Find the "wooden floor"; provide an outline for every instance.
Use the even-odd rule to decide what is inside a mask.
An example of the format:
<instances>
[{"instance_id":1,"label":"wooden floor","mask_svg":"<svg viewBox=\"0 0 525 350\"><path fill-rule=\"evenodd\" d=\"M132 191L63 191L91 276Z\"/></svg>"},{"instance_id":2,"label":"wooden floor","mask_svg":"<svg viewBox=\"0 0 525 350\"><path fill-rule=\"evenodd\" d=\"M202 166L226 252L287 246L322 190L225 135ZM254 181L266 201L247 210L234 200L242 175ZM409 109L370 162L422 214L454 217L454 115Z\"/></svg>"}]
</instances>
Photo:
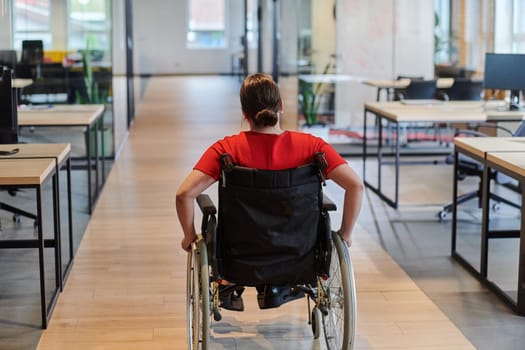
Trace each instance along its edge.
<instances>
[{"instance_id":1,"label":"wooden floor","mask_svg":"<svg viewBox=\"0 0 525 350\"><path fill-rule=\"evenodd\" d=\"M186 349L185 300L186 255L179 247L181 233L175 213L174 194L179 184L203 151L214 140L243 128L238 99L239 81L231 77L161 77L149 79L138 106L136 119L122 153L115 163L80 245L70 277L55 309L49 327L42 335L38 350L127 349ZM358 330L357 349L474 349L461 333L389 256L367 232L357 227L351 252L355 268L358 297ZM212 335L216 349L324 349L323 344L313 341L307 319L306 301L297 301L276 309L260 311L257 307L253 290L245 294L246 311L242 313L224 311L222 321L214 325ZM336 202L341 203L341 193L329 184L327 191ZM337 224L340 220L337 212L332 221ZM294 126L295 120L289 119L287 123Z\"/></svg>"}]
</instances>

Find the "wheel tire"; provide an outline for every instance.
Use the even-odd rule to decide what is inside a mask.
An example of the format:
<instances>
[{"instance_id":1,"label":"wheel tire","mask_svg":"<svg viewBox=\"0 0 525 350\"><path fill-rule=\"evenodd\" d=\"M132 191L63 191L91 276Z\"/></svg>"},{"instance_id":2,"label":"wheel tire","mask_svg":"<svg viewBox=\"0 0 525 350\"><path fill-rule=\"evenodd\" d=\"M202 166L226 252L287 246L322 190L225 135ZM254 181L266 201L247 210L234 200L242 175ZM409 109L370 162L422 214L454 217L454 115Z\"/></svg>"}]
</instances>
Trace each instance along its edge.
<instances>
[{"instance_id":1,"label":"wheel tire","mask_svg":"<svg viewBox=\"0 0 525 350\"><path fill-rule=\"evenodd\" d=\"M312 308L311 317L312 321L311 326L312 330L314 339L319 339L320 335L321 335L322 319L322 314L320 310L316 307Z\"/></svg>"},{"instance_id":2,"label":"wheel tire","mask_svg":"<svg viewBox=\"0 0 525 350\"><path fill-rule=\"evenodd\" d=\"M440 221L444 221L448 218L449 214L447 211L443 210L441 210L438 214L438 216L440 220Z\"/></svg>"},{"instance_id":3,"label":"wheel tire","mask_svg":"<svg viewBox=\"0 0 525 350\"><path fill-rule=\"evenodd\" d=\"M327 312L323 314L323 320L324 336L328 350L348 350L353 349L355 342L356 319L357 315L356 306L356 294L353 269L348 248L337 233L333 233L333 246L332 257L330 267L330 275L328 280L321 282L324 298L327 299L324 303Z\"/></svg>"},{"instance_id":4,"label":"wheel tire","mask_svg":"<svg viewBox=\"0 0 525 350\"><path fill-rule=\"evenodd\" d=\"M209 349L210 343L210 299L209 272L206 246L204 240L201 239L196 242L188 256L187 281L187 320L188 342L188 349L193 350L205 350Z\"/></svg>"}]
</instances>

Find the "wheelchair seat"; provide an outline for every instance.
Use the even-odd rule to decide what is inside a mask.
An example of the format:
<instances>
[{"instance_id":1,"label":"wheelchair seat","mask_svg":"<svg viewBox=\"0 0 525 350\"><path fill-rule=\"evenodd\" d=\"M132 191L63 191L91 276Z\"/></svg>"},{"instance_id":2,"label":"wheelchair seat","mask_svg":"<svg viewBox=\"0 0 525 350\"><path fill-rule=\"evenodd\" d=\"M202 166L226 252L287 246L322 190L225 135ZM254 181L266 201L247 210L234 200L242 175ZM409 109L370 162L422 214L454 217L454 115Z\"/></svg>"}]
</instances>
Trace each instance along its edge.
<instances>
[{"instance_id":1,"label":"wheelchair seat","mask_svg":"<svg viewBox=\"0 0 525 350\"><path fill-rule=\"evenodd\" d=\"M265 170L242 167L232 163L232 158L227 154L221 155L221 174L218 185L218 211L208 195L202 193L196 200L203 215L199 239L193 243L188 259L187 294L188 300L188 343L190 349L206 349L210 344L211 319L221 321L220 298L224 290L222 283L227 280L231 287L227 289L229 293L249 287L258 287L265 285L289 286L304 293L308 299L308 320L317 339L322 332L329 348L350 349L354 345L356 316L354 276L348 248L338 234L331 231L329 212L337 207L323 195L324 171L327 167L324 154L318 153L313 156L312 163L298 168L281 170ZM310 311L310 300L315 303Z\"/></svg>"}]
</instances>

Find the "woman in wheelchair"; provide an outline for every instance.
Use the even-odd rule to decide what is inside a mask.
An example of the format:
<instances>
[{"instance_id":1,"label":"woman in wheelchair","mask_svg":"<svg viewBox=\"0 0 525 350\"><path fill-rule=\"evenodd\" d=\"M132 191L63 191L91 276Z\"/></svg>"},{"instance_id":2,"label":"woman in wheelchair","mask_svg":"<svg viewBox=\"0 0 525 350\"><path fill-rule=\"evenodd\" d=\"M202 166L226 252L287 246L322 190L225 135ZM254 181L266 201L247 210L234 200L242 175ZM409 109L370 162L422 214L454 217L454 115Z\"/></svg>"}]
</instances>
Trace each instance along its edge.
<instances>
[{"instance_id":1,"label":"woman in wheelchair","mask_svg":"<svg viewBox=\"0 0 525 350\"><path fill-rule=\"evenodd\" d=\"M323 176L339 185L344 191L344 199L340 229L336 231L349 248L351 244L351 235L361 207L363 188L361 179L341 156L327 143L322 139L305 133L281 130L279 123L283 105L278 86L269 76L262 74L252 74L245 79L240 90L240 99L243 117L249 125L249 131L244 131L217 141L206 150L179 188L176 195L176 207L178 216L184 235L181 242L182 249L189 252L197 236L194 220L194 204L197 197L221 178L221 155L228 154L233 164L243 167L266 170L279 170L296 168L311 163L315 153L323 153L326 160L326 167L323 172ZM257 285L259 308L277 307L283 303L304 296L303 292L293 287L273 285ZM220 286L222 307L228 309L243 310L241 295L243 289L233 288L234 284L222 281L224 285Z\"/></svg>"}]
</instances>

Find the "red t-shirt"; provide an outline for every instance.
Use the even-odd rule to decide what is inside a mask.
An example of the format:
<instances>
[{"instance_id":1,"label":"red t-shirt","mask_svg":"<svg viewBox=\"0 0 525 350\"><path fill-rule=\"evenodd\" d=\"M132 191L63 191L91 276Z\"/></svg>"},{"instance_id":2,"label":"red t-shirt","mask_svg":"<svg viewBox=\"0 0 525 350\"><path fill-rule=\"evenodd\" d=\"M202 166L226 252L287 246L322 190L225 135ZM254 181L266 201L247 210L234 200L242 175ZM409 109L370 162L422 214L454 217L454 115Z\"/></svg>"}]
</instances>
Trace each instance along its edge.
<instances>
[{"instance_id":1,"label":"red t-shirt","mask_svg":"<svg viewBox=\"0 0 525 350\"><path fill-rule=\"evenodd\" d=\"M201 171L215 179L219 180L220 168L220 154L227 153L231 155L233 163L241 166L266 170L280 170L293 168L311 163L316 152L324 152L328 165L326 175L336 167L346 162L333 148L321 138L304 133L290 131L286 131L279 135L248 131L235 135L226 137L216 142L208 148L194 167L194 169Z\"/></svg>"}]
</instances>

